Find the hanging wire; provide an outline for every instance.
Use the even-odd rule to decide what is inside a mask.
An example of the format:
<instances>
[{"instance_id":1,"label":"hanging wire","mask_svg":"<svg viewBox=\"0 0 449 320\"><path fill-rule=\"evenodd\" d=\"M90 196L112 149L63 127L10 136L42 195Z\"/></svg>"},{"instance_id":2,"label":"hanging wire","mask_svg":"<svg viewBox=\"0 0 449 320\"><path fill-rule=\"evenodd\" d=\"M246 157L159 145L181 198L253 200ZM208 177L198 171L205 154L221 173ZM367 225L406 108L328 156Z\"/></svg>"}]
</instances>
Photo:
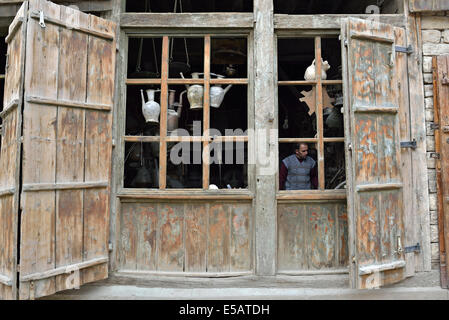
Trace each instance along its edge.
<instances>
[{"instance_id":1,"label":"hanging wire","mask_svg":"<svg viewBox=\"0 0 449 320\"><path fill-rule=\"evenodd\" d=\"M152 38L153 52L155 65L157 77L159 77L160 73L159 73L157 57L155 42L154 38ZM145 10L151 13L152 12L151 7L150 0L147 0L146 3L146 5L148 5L148 9L146 6L146 9Z\"/></svg>"},{"instance_id":2,"label":"hanging wire","mask_svg":"<svg viewBox=\"0 0 449 320\"><path fill-rule=\"evenodd\" d=\"M190 67L189 55L188 51L186 38L184 38L184 45L186 56L186 62L189 67ZM170 41L170 56L169 61L172 62L173 60L173 58L174 38L171 38ZM177 12L178 0L175 0L174 3L174 8L173 13L175 13ZM180 4L180 13L183 13L182 0L179 0Z\"/></svg>"}]
</instances>

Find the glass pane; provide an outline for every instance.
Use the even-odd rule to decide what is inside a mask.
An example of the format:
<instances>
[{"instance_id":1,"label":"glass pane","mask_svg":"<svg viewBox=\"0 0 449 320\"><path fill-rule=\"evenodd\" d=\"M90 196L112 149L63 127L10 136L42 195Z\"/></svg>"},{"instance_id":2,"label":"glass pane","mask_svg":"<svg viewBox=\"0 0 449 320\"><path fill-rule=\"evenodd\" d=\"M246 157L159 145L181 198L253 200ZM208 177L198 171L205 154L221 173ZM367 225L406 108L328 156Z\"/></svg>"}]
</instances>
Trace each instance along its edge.
<instances>
[{"instance_id":1,"label":"glass pane","mask_svg":"<svg viewBox=\"0 0 449 320\"><path fill-rule=\"evenodd\" d=\"M212 85L211 90L210 126L211 128L210 135L225 136L236 136L247 135L246 131L248 127L248 100L247 85L223 85L223 88L219 85ZM216 96L221 95L221 98Z\"/></svg>"},{"instance_id":2,"label":"glass pane","mask_svg":"<svg viewBox=\"0 0 449 320\"><path fill-rule=\"evenodd\" d=\"M279 138L314 138L317 133L317 124L315 111L316 101L315 86L279 86L279 94L278 98L279 106Z\"/></svg>"},{"instance_id":3,"label":"glass pane","mask_svg":"<svg viewBox=\"0 0 449 320\"><path fill-rule=\"evenodd\" d=\"M345 185L346 178L345 163L345 157L344 142L335 142L333 143L325 143L324 145L325 185L325 189L343 189Z\"/></svg>"},{"instance_id":4,"label":"glass pane","mask_svg":"<svg viewBox=\"0 0 449 320\"><path fill-rule=\"evenodd\" d=\"M128 78L160 78L161 66L162 42L162 38L129 38L128 59Z\"/></svg>"},{"instance_id":5,"label":"glass pane","mask_svg":"<svg viewBox=\"0 0 449 320\"><path fill-rule=\"evenodd\" d=\"M147 1L139 0L126 0L126 12L163 12L167 13L174 12L247 12L253 12L253 0L228 0L224 1L204 0L173 0L155 1L145 0ZM176 3L176 9L174 8Z\"/></svg>"},{"instance_id":6,"label":"glass pane","mask_svg":"<svg viewBox=\"0 0 449 320\"><path fill-rule=\"evenodd\" d=\"M167 189L194 188L202 188L202 144L199 142L192 143L188 142L175 142L167 144Z\"/></svg>"},{"instance_id":7,"label":"glass pane","mask_svg":"<svg viewBox=\"0 0 449 320\"><path fill-rule=\"evenodd\" d=\"M305 78L306 71L315 58L315 40L312 38L296 38L294 39L278 39L278 80L281 81L306 80L310 80Z\"/></svg>"},{"instance_id":8,"label":"glass pane","mask_svg":"<svg viewBox=\"0 0 449 320\"><path fill-rule=\"evenodd\" d=\"M317 14L355 14L378 13L399 13L404 11L399 2L392 0L377 1L378 6L376 6L376 1L349 1L327 0L274 0L274 13L310 15ZM373 7L376 7L376 10L372 11L374 9L368 10Z\"/></svg>"},{"instance_id":9,"label":"glass pane","mask_svg":"<svg viewBox=\"0 0 449 320\"><path fill-rule=\"evenodd\" d=\"M212 38L211 43L211 73L213 73L210 78L247 78L247 38Z\"/></svg>"},{"instance_id":10,"label":"glass pane","mask_svg":"<svg viewBox=\"0 0 449 320\"><path fill-rule=\"evenodd\" d=\"M329 68L326 72L327 76L327 80L341 80L342 78L341 50L341 41L337 38L321 38L322 50L322 55L323 61L327 61Z\"/></svg>"},{"instance_id":11,"label":"glass pane","mask_svg":"<svg viewBox=\"0 0 449 320\"><path fill-rule=\"evenodd\" d=\"M204 70L204 38L185 38L171 37L169 43L169 78L193 78L202 79Z\"/></svg>"},{"instance_id":12,"label":"glass pane","mask_svg":"<svg viewBox=\"0 0 449 320\"><path fill-rule=\"evenodd\" d=\"M153 85L127 86L126 111L126 135L137 135L158 136L160 131L160 87ZM145 107L145 117L143 113Z\"/></svg>"},{"instance_id":13,"label":"glass pane","mask_svg":"<svg viewBox=\"0 0 449 320\"><path fill-rule=\"evenodd\" d=\"M248 166L247 143L241 142L227 142L225 143L211 143L211 148L210 184L222 189L248 189Z\"/></svg>"},{"instance_id":14,"label":"glass pane","mask_svg":"<svg viewBox=\"0 0 449 320\"><path fill-rule=\"evenodd\" d=\"M323 119L324 131L323 133L324 137L344 137L344 127L343 104L343 99L342 84L332 85L323 86Z\"/></svg>"},{"instance_id":15,"label":"glass pane","mask_svg":"<svg viewBox=\"0 0 449 320\"><path fill-rule=\"evenodd\" d=\"M203 96L193 101L191 96L187 97L188 89L183 85L171 85L169 88L167 123L167 136L201 136L203 132ZM203 88L203 85L195 85L195 86Z\"/></svg>"},{"instance_id":16,"label":"glass pane","mask_svg":"<svg viewBox=\"0 0 449 320\"><path fill-rule=\"evenodd\" d=\"M317 145L313 143L279 143L279 150L280 152L279 157L280 161L279 166L279 190L306 190L317 189L318 185Z\"/></svg>"},{"instance_id":17,"label":"glass pane","mask_svg":"<svg viewBox=\"0 0 449 320\"><path fill-rule=\"evenodd\" d=\"M124 188L159 188L159 143L125 142L125 155L124 178Z\"/></svg>"}]
</instances>

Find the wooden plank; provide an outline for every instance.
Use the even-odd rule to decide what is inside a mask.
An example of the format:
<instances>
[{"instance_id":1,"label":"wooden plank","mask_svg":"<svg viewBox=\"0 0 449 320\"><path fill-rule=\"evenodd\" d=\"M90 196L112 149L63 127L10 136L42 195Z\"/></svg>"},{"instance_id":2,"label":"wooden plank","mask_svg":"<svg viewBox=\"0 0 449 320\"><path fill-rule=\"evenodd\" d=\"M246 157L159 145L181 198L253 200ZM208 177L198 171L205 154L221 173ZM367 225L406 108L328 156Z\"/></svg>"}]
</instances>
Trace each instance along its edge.
<instances>
[{"instance_id":1,"label":"wooden plank","mask_svg":"<svg viewBox=\"0 0 449 320\"><path fill-rule=\"evenodd\" d=\"M449 0L409 0L410 11L413 12L425 12L438 11L442 11L449 10Z\"/></svg>"},{"instance_id":2,"label":"wooden plank","mask_svg":"<svg viewBox=\"0 0 449 320\"><path fill-rule=\"evenodd\" d=\"M250 71L254 74L254 104L256 108L254 118L254 129L258 133L255 138L255 149L259 155L262 149L267 153L262 159L256 157L255 178L255 190L257 190L255 202L255 268L256 274L265 276L274 275L276 271L276 244L277 239L276 228L276 204L275 196L277 180L276 169L279 162L278 155L278 144L277 122L270 119L276 119L277 115L275 92L277 87L273 75L273 67L276 63L275 58L275 43L273 13L273 0L255 0L253 5L255 25L254 32L254 70ZM263 137L271 136L267 133L272 134L271 138L275 140L271 142Z\"/></svg>"},{"instance_id":3,"label":"wooden plank","mask_svg":"<svg viewBox=\"0 0 449 320\"><path fill-rule=\"evenodd\" d=\"M167 169L167 144L165 140L167 135L167 124L168 92L168 86L167 82L168 74L169 52L169 38L166 36L164 36L162 46L162 56L161 85L161 104L160 127L160 141L159 164L159 189L166 189Z\"/></svg>"},{"instance_id":4,"label":"wooden plank","mask_svg":"<svg viewBox=\"0 0 449 320\"><path fill-rule=\"evenodd\" d=\"M184 13L180 14L164 13L122 13L120 17L120 24L121 28L149 28L153 27L164 28L228 28L238 29L253 28L253 13L222 13Z\"/></svg>"},{"instance_id":5,"label":"wooden plank","mask_svg":"<svg viewBox=\"0 0 449 320\"><path fill-rule=\"evenodd\" d=\"M134 203L126 203L121 206L120 218L121 220L120 224L119 251L118 253L119 257L119 268L129 270L137 270L137 243L136 220L136 216L138 216L138 206Z\"/></svg>"},{"instance_id":6,"label":"wooden plank","mask_svg":"<svg viewBox=\"0 0 449 320\"><path fill-rule=\"evenodd\" d=\"M207 272L230 272L230 206L226 204L211 204L209 210L208 237L207 266Z\"/></svg>"},{"instance_id":7,"label":"wooden plank","mask_svg":"<svg viewBox=\"0 0 449 320\"><path fill-rule=\"evenodd\" d=\"M85 111L81 109L60 105L57 111L56 178L57 184L64 183L83 182L84 178L85 140ZM56 253L56 268L83 262L83 190L57 190L56 195L56 237L55 241ZM87 88L87 54L88 36L80 33L73 29L62 28L59 35L60 53L58 76L58 100L69 100L81 103L85 100ZM60 19L70 24L76 23L84 27L88 27L89 20L87 15L82 15L79 11L66 7L60 7ZM58 275L56 279L56 291L67 290L79 285L78 278L73 284L70 280L71 275Z\"/></svg>"},{"instance_id":8,"label":"wooden plank","mask_svg":"<svg viewBox=\"0 0 449 320\"><path fill-rule=\"evenodd\" d=\"M276 14L274 16L274 26L277 31L296 29L319 29L323 30L336 29L340 29L342 20L343 19L348 17L348 15L341 14L311 15L298 15ZM392 24L396 26L404 26L404 16L401 14L383 14L379 16L380 22L385 23ZM351 17L363 19L372 18L372 15L364 14L351 14Z\"/></svg>"},{"instance_id":9,"label":"wooden plank","mask_svg":"<svg viewBox=\"0 0 449 320\"><path fill-rule=\"evenodd\" d=\"M255 197L251 192L243 190L239 192L235 191L221 190L219 192L212 190L203 191L202 189L189 189L189 191L179 192L181 191L171 191L162 192L155 189L123 189L117 193L117 196L125 201L125 199L136 199L159 200L233 200L251 200Z\"/></svg>"},{"instance_id":10,"label":"wooden plank","mask_svg":"<svg viewBox=\"0 0 449 320\"><path fill-rule=\"evenodd\" d=\"M159 205L158 216L158 228L160 235L158 246L158 271L183 271L184 267L184 246L183 242L184 236L183 230L184 218L184 204L173 204L163 203Z\"/></svg>"},{"instance_id":11,"label":"wooden plank","mask_svg":"<svg viewBox=\"0 0 449 320\"><path fill-rule=\"evenodd\" d=\"M101 181L99 182L73 182L66 183L68 182L54 183L32 183L23 185L22 191L27 192L39 191L60 190L69 190L82 189L99 188L103 188L108 187L108 181Z\"/></svg>"},{"instance_id":12,"label":"wooden plank","mask_svg":"<svg viewBox=\"0 0 449 320\"><path fill-rule=\"evenodd\" d=\"M444 288L449 288L449 267L448 269L449 255L446 253L449 246L449 211L448 202L443 200L448 197L447 182L449 179L449 163L448 159L449 149L445 143L441 141L446 138L447 133L442 129L449 125L449 117L447 96L449 91L449 86L443 84L442 79L449 73L449 56L434 57L432 62L433 66L434 102L434 111L435 109L434 122L440 124L440 129L435 131L436 152L440 153L440 160L437 161L437 177L438 199L438 218L440 271L441 286Z\"/></svg>"},{"instance_id":13,"label":"wooden plank","mask_svg":"<svg viewBox=\"0 0 449 320\"><path fill-rule=\"evenodd\" d=\"M137 270L157 270L157 265L156 259L157 257L156 247L157 245L156 241L157 227L157 220L158 216L157 211L157 204L136 204L135 216L136 226L135 225L137 246L136 257L136 263Z\"/></svg>"},{"instance_id":14,"label":"wooden plank","mask_svg":"<svg viewBox=\"0 0 449 320\"><path fill-rule=\"evenodd\" d=\"M200 204L192 204L186 203L185 220L185 272L206 272L207 241L208 204L204 203Z\"/></svg>"},{"instance_id":15,"label":"wooden plank","mask_svg":"<svg viewBox=\"0 0 449 320\"><path fill-rule=\"evenodd\" d=\"M345 204L336 204L337 216L337 224L338 222L337 231L337 235L336 239L337 245L337 265L340 267L346 266L345 267L349 266L348 234L348 226L347 205Z\"/></svg>"},{"instance_id":16,"label":"wooden plank","mask_svg":"<svg viewBox=\"0 0 449 320\"><path fill-rule=\"evenodd\" d=\"M361 184L356 186L356 191L359 192L369 192L379 190L387 190L400 189L404 186L403 185L402 183L382 183L376 184L370 183L372 184ZM397 169L397 168L398 167L394 168Z\"/></svg>"},{"instance_id":17,"label":"wooden plank","mask_svg":"<svg viewBox=\"0 0 449 320\"><path fill-rule=\"evenodd\" d=\"M210 35L206 35L204 38L204 83L203 106L203 138L207 139L203 144L203 155L202 159L203 164L202 168L203 172L202 177L203 181L202 182L203 189L206 190L209 188L210 174L210 146L208 140L209 140L210 118L210 85L211 43Z\"/></svg>"},{"instance_id":18,"label":"wooden plank","mask_svg":"<svg viewBox=\"0 0 449 320\"><path fill-rule=\"evenodd\" d=\"M39 97L37 97L27 96L26 101L32 103L41 104L51 106L62 106L74 108L89 109L98 110L109 111L113 108L112 107L111 105L101 104L91 104L70 100L60 100L62 99L55 100L47 99Z\"/></svg>"},{"instance_id":19,"label":"wooden plank","mask_svg":"<svg viewBox=\"0 0 449 320\"><path fill-rule=\"evenodd\" d=\"M336 267L335 263L336 251L336 216L335 205L331 204L316 204L307 206L306 213L306 220L307 236L305 243L307 250L307 255L310 269L319 269Z\"/></svg>"},{"instance_id":20,"label":"wooden plank","mask_svg":"<svg viewBox=\"0 0 449 320\"><path fill-rule=\"evenodd\" d=\"M38 272L43 272L55 268L55 209L55 191L44 191L22 195L23 205L21 231L21 275L26 275ZM56 139L57 109L43 105L37 105L25 102L23 133L24 138L23 149L23 183L56 183ZM27 38L25 90L28 94L41 96L52 99L57 99L58 89L59 40L59 28L50 24L44 29L40 27L37 21L29 19ZM20 283L20 299L35 298L52 294L56 291L55 278L36 281L31 288L29 283ZM60 7L50 2L36 1L30 3L30 10L39 9L44 10L48 16L60 17Z\"/></svg>"},{"instance_id":21,"label":"wooden plank","mask_svg":"<svg viewBox=\"0 0 449 320\"><path fill-rule=\"evenodd\" d=\"M323 117L323 89L321 81L322 65L321 38L322 37L315 37L315 50L316 72L316 79L317 83L315 89L316 87L316 105L317 123L318 145L318 157L317 161L318 171L318 190L325 190L325 182L324 159L324 143L323 138L324 134Z\"/></svg>"},{"instance_id":22,"label":"wooden plank","mask_svg":"<svg viewBox=\"0 0 449 320\"><path fill-rule=\"evenodd\" d=\"M300 200L343 200L347 198L346 192L344 190L340 190L334 191L335 190L318 191L314 191L316 192L310 191L306 192L302 191L293 192L289 191L279 191L276 197L277 201Z\"/></svg>"},{"instance_id":23,"label":"wooden plank","mask_svg":"<svg viewBox=\"0 0 449 320\"><path fill-rule=\"evenodd\" d=\"M416 219L414 224L418 237L416 242L420 243L422 248L420 253L415 255L416 259L415 265L417 272L431 270L430 226L429 205L429 199L428 192L421 192L428 189L426 134L425 108L424 97L422 65L422 45L419 40L419 36L421 33L420 18L409 14L408 6L408 2L404 0L404 11L406 14L406 25L407 45L412 45L416 50L411 54L407 56L408 77L409 85L410 116L411 122L410 134L417 142L417 148L412 151L412 170L413 174L412 179L413 190L412 199L412 210Z\"/></svg>"},{"instance_id":24,"label":"wooden plank","mask_svg":"<svg viewBox=\"0 0 449 320\"><path fill-rule=\"evenodd\" d=\"M308 270L308 265L306 243L306 210L305 205L300 205L296 204L292 205L287 205L283 204L278 206L278 256L277 260L278 270L280 272L291 270Z\"/></svg>"},{"instance_id":25,"label":"wooden plank","mask_svg":"<svg viewBox=\"0 0 449 320\"><path fill-rule=\"evenodd\" d=\"M231 260L230 272L239 271L247 271L251 270L252 260L251 247L252 231L251 214L252 208L251 204L239 204L231 204L231 226L230 230L231 234L231 246L230 250Z\"/></svg>"}]
</instances>

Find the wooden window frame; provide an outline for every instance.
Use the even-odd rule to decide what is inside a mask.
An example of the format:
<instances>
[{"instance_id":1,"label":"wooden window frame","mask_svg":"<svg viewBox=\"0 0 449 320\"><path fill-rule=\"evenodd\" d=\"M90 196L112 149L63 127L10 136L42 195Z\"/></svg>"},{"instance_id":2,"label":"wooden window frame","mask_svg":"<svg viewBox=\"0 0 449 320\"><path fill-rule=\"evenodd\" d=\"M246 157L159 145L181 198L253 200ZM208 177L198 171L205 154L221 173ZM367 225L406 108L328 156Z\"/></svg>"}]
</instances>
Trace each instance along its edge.
<instances>
[{"instance_id":1,"label":"wooden window frame","mask_svg":"<svg viewBox=\"0 0 449 320\"><path fill-rule=\"evenodd\" d=\"M248 144L252 144L248 136L229 136L211 137L207 135L210 128L210 86L214 84L221 84L246 85L248 94L247 105L248 118L247 125L249 129L254 127L254 120L249 116L254 110L252 77L252 60L251 47L253 32L246 30L235 32L216 30L201 30L195 33L184 34L167 30L154 32L145 29L138 32L128 30L124 32L126 47L128 47L129 38L142 37L153 37L162 38L161 78L155 79L135 79L127 78L127 71L123 72L120 80L122 84L122 98L119 107L119 121L124 122L126 115L126 86L155 84L161 86L160 136L134 136L126 135L124 124L119 123L120 132L118 138L121 144L119 149L123 151L120 156L124 155L124 144L130 142L155 142L160 144L159 164L159 188L124 188L124 163L121 163L118 178L118 196L122 198L164 198L163 194L170 194L181 199L185 193L199 197L203 195L215 198L218 193L222 197L232 196L247 199L252 199L252 189L254 191L253 174L248 163L248 188L230 190L224 189L209 191L210 175L210 164L202 161L202 189L196 188L168 189L166 184L167 172L167 142L185 142L189 143L202 142L203 152L207 154L210 144L217 142L243 142ZM168 85L184 85L188 84L200 84L204 86L203 115L203 136L167 136ZM247 78L210 79L210 62L211 38L224 38L226 37L243 37L247 39L247 45L248 57ZM204 75L203 79L168 78L169 48L169 39L174 37L181 37L200 38L204 39ZM125 50L124 63L126 67L128 63L128 50Z\"/></svg>"}]
</instances>

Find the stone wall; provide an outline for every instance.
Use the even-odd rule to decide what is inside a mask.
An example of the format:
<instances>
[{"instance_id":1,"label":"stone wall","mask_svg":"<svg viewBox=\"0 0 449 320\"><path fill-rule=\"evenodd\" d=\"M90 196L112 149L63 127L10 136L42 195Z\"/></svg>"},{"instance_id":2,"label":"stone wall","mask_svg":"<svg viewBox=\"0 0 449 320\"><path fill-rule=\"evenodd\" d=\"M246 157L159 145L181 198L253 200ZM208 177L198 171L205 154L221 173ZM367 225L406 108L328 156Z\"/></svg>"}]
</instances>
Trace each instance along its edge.
<instances>
[{"instance_id":1,"label":"stone wall","mask_svg":"<svg viewBox=\"0 0 449 320\"><path fill-rule=\"evenodd\" d=\"M449 54L449 12L440 12L429 15L422 15L422 38L424 87L425 95L426 120L427 136L427 160L429 187L429 205L430 219L431 241L431 254L432 268L439 268L438 222L437 199L436 168L435 170L436 160L431 157L431 153L435 151L435 143L434 132L431 128L434 118L433 86L432 61L432 56Z\"/></svg>"}]
</instances>

